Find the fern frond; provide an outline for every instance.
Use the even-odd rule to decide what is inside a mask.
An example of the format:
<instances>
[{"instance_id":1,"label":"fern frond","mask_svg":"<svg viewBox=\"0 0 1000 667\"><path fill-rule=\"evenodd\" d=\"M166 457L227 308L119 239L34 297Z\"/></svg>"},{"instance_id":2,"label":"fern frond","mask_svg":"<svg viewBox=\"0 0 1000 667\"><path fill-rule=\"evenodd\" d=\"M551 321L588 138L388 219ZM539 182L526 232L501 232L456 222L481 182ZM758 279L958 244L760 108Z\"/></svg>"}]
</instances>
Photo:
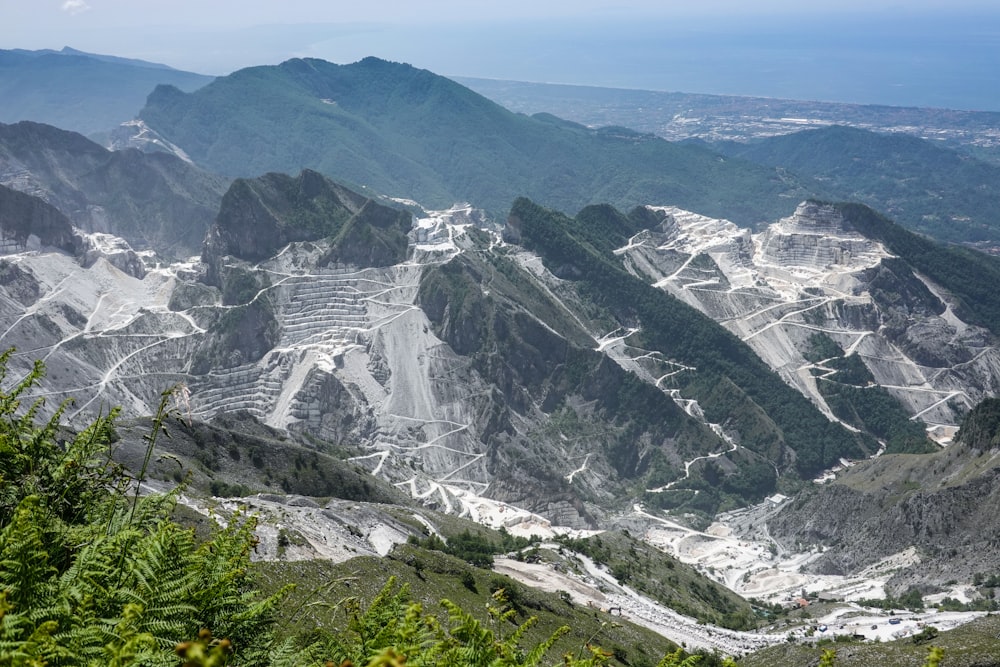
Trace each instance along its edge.
<instances>
[{"instance_id":1,"label":"fern frond","mask_svg":"<svg viewBox=\"0 0 1000 667\"><path fill-rule=\"evenodd\" d=\"M46 547L43 530L47 523L42 501L38 496L29 496L20 502L10 522L0 530L0 588L6 591L8 602L18 608L43 607L51 601L53 589L50 580L56 569L49 563L49 553Z\"/></svg>"},{"instance_id":2,"label":"fern frond","mask_svg":"<svg viewBox=\"0 0 1000 667\"><path fill-rule=\"evenodd\" d=\"M536 667L562 635L569 633L571 629L567 626L561 626L547 639L532 648L522 662L523 667Z\"/></svg>"},{"instance_id":3,"label":"fern frond","mask_svg":"<svg viewBox=\"0 0 1000 667\"><path fill-rule=\"evenodd\" d=\"M39 383L44 374L44 362L36 360L31 371L6 393L0 391L0 417L7 417L6 427L12 432L19 434L22 432L18 427L20 420L14 418L20 405L19 396L26 391ZM0 379L6 379L7 364L15 348L10 348L0 355L0 368L2 372Z\"/></svg>"},{"instance_id":4,"label":"fern frond","mask_svg":"<svg viewBox=\"0 0 1000 667\"><path fill-rule=\"evenodd\" d=\"M682 648L678 647L673 653L666 654L657 665L657 667L696 667L702 660L702 656L698 655L686 655Z\"/></svg>"},{"instance_id":5,"label":"fern frond","mask_svg":"<svg viewBox=\"0 0 1000 667\"><path fill-rule=\"evenodd\" d=\"M0 654L8 664L19 665L44 667L51 658L58 656L60 652L52 636L58 625L53 621L49 621L34 627L30 633L22 639L0 641ZM4 618L4 626L8 619Z\"/></svg>"}]
</instances>

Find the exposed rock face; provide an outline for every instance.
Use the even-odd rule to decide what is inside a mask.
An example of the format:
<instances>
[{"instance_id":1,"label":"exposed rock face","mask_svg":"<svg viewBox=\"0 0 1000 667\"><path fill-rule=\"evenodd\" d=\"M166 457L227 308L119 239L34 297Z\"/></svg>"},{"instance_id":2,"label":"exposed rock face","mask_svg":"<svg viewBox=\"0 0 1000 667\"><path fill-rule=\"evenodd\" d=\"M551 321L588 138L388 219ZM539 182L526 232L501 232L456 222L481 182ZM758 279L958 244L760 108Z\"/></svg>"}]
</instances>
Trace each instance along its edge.
<instances>
[{"instance_id":1,"label":"exposed rock face","mask_svg":"<svg viewBox=\"0 0 1000 667\"><path fill-rule=\"evenodd\" d=\"M0 124L0 184L39 197L65 214L73 224L86 232L109 233L126 239L131 246L140 250L153 249L170 256L188 257L198 251L215 214L227 183L226 179L206 173L177 157L165 154L145 155L134 149L112 152L78 134L46 125L26 121L10 125Z\"/></svg>"},{"instance_id":2,"label":"exposed rock face","mask_svg":"<svg viewBox=\"0 0 1000 667\"><path fill-rule=\"evenodd\" d=\"M81 261L84 266L91 266L99 259L103 258L124 273L141 280L145 275L146 269L142 260L125 240L108 234L95 233L82 235L80 240L82 248Z\"/></svg>"},{"instance_id":3,"label":"exposed rock face","mask_svg":"<svg viewBox=\"0 0 1000 667\"><path fill-rule=\"evenodd\" d=\"M18 264L10 262L5 259L0 259L0 285L2 285L7 296L23 306L27 307L32 305L40 296L39 284L30 273L21 268Z\"/></svg>"},{"instance_id":4,"label":"exposed rock face","mask_svg":"<svg viewBox=\"0 0 1000 667\"><path fill-rule=\"evenodd\" d=\"M297 178L274 176L233 185L201 265L177 265L124 273L103 258L84 268L66 256L26 254L0 276L0 289L13 298L2 300L3 343L43 352L50 370L48 383L77 398L78 411L88 414L111 402L131 413L149 413L165 387L181 382L186 388L178 409L196 419L244 412L269 425L353 455L354 462L435 508L479 516L484 496L540 513L563 525L591 528L605 519L605 507L623 503L655 468L682 464L682 457L724 448L717 435L682 411L669 396L594 349L597 343L574 312L578 302L556 300L549 285L523 270L532 257L511 261L493 236L474 227L482 218L466 206L420 218L406 237L412 215L387 209L308 172ZM219 285L201 282L214 268ZM511 512L509 521L539 519ZM623 395L642 404L618 403Z\"/></svg>"},{"instance_id":5,"label":"exposed rock face","mask_svg":"<svg viewBox=\"0 0 1000 667\"><path fill-rule=\"evenodd\" d=\"M630 332L608 333L607 316L531 254L476 228L478 216L463 206L420 218L409 231L411 214L388 209L307 171L295 178L274 175L233 184L205 250L205 261L124 273L103 258L84 268L67 256L26 253L0 272L2 341L46 355L51 380L87 414L111 402L137 414L152 411L163 388L181 382L186 388L181 409L198 419L244 411L263 423L346 453L355 463L434 507L476 516L483 496L524 507L563 525L592 528L646 488L661 487L686 472L685 461L712 455L722 474L735 473L740 455L757 464L781 455L780 448L750 452L739 447L741 434L705 425L698 404L660 384L678 370L677 364L626 344ZM726 325L750 340L769 341L761 355L805 386L816 378L798 375L809 334L822 329L853 354L873 339L895 346L878 330L889 311L902 322L948 320L947 299L895 263L882 248L806 209L768 232L768 260L760 238L724 222L666 209L647 211L649 225L617 253L633 272L650 276L689 302L723 316Z\"/></svg>"},{"instance_id":6,"label":"exposed rock face","mask_svg":"<svg viewBox=\"0 0 1000 667\"><path fill-rule=\"evenodd\" d=\"M161 152L170 154L180 158L186 162L192 162L184 151L170 142L150 128L140 119L133 120L122 123L111 131L108 146L109 150L120 151L128 149L136 149L146 153L156 153Z\"/></svg>"},{"instance_id":7,"label":"exposed rock face","mask_svg":"<svg viewBox=\"0 0 1000 667\"><path fill-rule=\"evenodd\" d=\"M971 581L976 574L995 572L1000 565L1000 522L994 509L1000 498L1000 400L991 397L981 402L964 418L955 442L943 451L923 456L889 455L854 466L842 473L834 483L808 489L768 521L769 535L789 546L798 543L827 545L822 557L808 565L809 572L830 574L853 573L907 548L917 547L921 563L896 573L889 582L891 591L898 595L914 585L926 592L950 581Z\"/></svg>"},{"instance_id":8,"label":"exposed rock face","mask_svg":"<svg viewBox=\"0 0 1000 667\"><path fill-rule=\"evenodd\" d=\"M776 266L826 272L838 266L850 270L875 264L887 254L878 244L846 229L841 216L831 207L807 201L799 206L794 215L766 228L757 240L759 251L755 259L758 264L772 264Z\"/></svg>"},{"instance_id":9,"label":"exposed rock face","mask_svg":"<svg viewBox=\"0 0 1000 667\"><path fill-rule=\"evenodd\" d=\"M946 293L890 254L883 245L856 232L833 206L809 202L800 205L794 214L754 235L729 223L670 208L653 208L667 216L660 226L636 236L618 252L628 267L716 320L750 344L770 366L832 416L817 382L824 371L807 359L813 334L822 333L833 339L847 356L856 355L872 373L875 382L885 387L915 416L930 424L954 427L961 414L984 396L1000 391L1000 351L987 330L967 324L957 317Z\"/></svg>"},{"instance_id":10,"label":"exposed rock face","mask_svg":"<svg viewBox=\"0 0 1000 667\"><path fill-rule=\"evenodd\" d=\"M73 255L79 250L79 239L75 236L70 221L56 209L39 199L0 185L0 252L7 254L29 250L40 250L46 247L58 249Z\"/></svg>"}]
</instances>

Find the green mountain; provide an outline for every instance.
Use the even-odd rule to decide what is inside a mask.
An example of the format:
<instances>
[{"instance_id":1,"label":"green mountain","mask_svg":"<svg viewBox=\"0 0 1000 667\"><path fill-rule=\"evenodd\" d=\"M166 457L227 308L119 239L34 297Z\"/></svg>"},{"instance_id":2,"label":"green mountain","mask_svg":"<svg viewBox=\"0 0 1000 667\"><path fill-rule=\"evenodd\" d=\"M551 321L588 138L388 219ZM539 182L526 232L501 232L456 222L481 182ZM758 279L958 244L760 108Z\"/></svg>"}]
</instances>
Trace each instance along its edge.
<instances>
[{"instance_id":1,"label":"green mountain","mask_svg":"<svg viewBox=\"0 0 1000 667\"><path fill-rule=\"evenodd\" d=\"M203 256L210 265L210 276L216 272L215 258L221 255L231 255L250 260L265 260L291 242L327 238L335 239L334 247L323 262L339 261L366 266L383 266L397 263L406 258L407 233L412 223L412 216L407 212L387 207L343 187L310 170L304 170L297 178L272 172L256 179L237 179L225 194Z\"/></svg>"},{"instance_id":2,"label":"green mountain","mask_svg":"<svg viewBox=\"0 0 1000 667\"><path fill-rule=\"evenodd\" d=\"M619 128L590 129L546 115L528 117L510 112L449 79L406 65L369 58L346 66L318 60L294 59L277 66L243 69L187 95L173 86L159 86L139 115L146 124L208 169L234 176L251 176L270 171L294 173L307 166L340 181L439 208L466 200L500 215L520 195L563 210L574 211L589 203L606 202L621 206L668 202L749 225L778 217L806 194L805 188L774 170L724 158L698 147L675 145L650 135Z\"/></svg>"},{"instance_id":3,"label":"green mountain","mask_svg":"<svg viewBox=\"0 0 1000 667\"><path fill-rule=\"evenodd\" d=\"M944 241L996 245L1000 242L1000 192L995 186L1000 180L1000 166L981 161L957 151L914 136L900 133L887 134L840 126L834 126L758 140L745 144L732 142L716 145L717 149L731 156L752 161L764 166L786 169L803 178L812 178L835 199L864 203L886 214L905 227Z\"/></svg>"},{"instance_id":4,"label":"green mountain","mask_svg":"<svg viewBox=\"0 0 1000 667\"><path fill-rule=\"evenodd\" d=\"M134 118L150 91L158 84L169 84L188 91L195 90L211 81L212 77L173 69L163 65L136 60L89 54L66 47L60 51L0 50L0 122L10 123L22 120L32 120L87 134L109 131L120 123Z\"/></svg>"}]
</instances>

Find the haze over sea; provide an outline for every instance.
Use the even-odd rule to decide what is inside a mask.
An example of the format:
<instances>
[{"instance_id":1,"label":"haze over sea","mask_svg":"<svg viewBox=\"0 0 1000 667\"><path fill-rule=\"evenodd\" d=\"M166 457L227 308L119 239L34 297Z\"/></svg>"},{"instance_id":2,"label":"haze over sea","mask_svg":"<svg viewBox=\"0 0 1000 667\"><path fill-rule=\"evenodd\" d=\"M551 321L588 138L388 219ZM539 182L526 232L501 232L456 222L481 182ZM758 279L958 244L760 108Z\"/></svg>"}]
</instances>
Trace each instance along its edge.
<instances>
[{"instance_id":1,"label":"haze over sea","mask_svg":"<svg viewBox=\"0 0 1000 667\"><path fill-rule=\"evenodd\" d=\"M78 0L62 5L85 6L88 12L51 15L8 7L11 23L0 26L2 48L58 48L66 44L86 51L145 59L207 74L221 74L252 65L275 64L293 57L315 57L346 64L370 55L412 64L444 75L682 92L776 97L794 99L1000 111L1000 8L979 0L967 0L963 9L939 7L937 0L914 1L889 10L881 0L862 10L857 1L835 11L822 1L794 9L777 0L762 5L767 12L741 5L705 0L701 13L664 3L654 12L645 1L574 11L566 4L561 15L546 14L547 4L528 18L522 1L504 15L494 6L488 19L471 8L463 14L441 1L417 8L390 2L381 12L343 9L304 1L293 2L284 14L270 4L250 3L244 15L209 5L197 17L188 10L169 14L164 7L147 22L131 4L106 0L91 4ZM645 5L644 13L629 8Z\"/></svg>"},{"instance_id":2,"label":"haze over sea","mask_svg":"<svg viewBox=\"0 0 1000 667\"><path fill-rule=\"evenodd\" d=\"M832 16L675 22L642 24L608 21L562 22L558 24L497 25L494 30L442 35L422 50L419 37L393 48L411 51L432 69L446 66L441 51L466 53L461 66L437 70L448 74L519 80L700 93L745 95L812 100L1000 111L1000 14L987 15L911 14L904 17Z\"/></svg>"}]
</instances>

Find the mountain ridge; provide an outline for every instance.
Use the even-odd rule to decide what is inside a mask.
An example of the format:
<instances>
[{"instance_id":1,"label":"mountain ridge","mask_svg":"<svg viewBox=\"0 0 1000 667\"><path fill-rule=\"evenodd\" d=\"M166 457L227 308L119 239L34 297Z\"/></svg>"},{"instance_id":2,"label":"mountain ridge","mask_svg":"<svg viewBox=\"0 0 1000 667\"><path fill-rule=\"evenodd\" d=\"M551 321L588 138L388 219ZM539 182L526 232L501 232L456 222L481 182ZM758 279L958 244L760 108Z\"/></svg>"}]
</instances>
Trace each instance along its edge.
<instances>
[{"instance_id":1,"label":"mountain ridge","mask_svg":"<svg viewBox=\"0 0 1000 667\"><path fill-rule=\"evenodd\" d=\"M309 59L290 60L278 66L249 68L221 78L191 95L163 86L154 91L140 115L142 121L208 168L233 175L249 176L268 171L296 172L307 166L342 182L416 200L438 209L465 200L500 215L514 198L524 195L560 209L574 211L589 203L605 201L627 206L665 200L733 217L746 224L758 223L786 209L786 196L800 199L812 194L773 170L724 159L700 148L670 144L654 136L621 130L594 131L514 114L452 81L427 71L370 57L347 66Z\"/></svg>"},{"instance_id":2,"label":"mountain ridge","mask_svg":"<svg viewBox=\"0 0 1000 667\"><path fill-rule=\"evenodd\" d=\"M39 415L54 414L63 397L76 395L80 403L63 405L76 419L105 413L108 402L143 415L171 394L175 403L164 423L179 439L149 457L146 420L123 425L115 455L132 468L148 468L153 488L170 488L186 474L205 499L191 501L191 514L219 507L225 516L247 501L267 517L259 547L265 560L388 553L392 568L421 580L446 573L471 591L484 579L426 548L503 547L517 534L606 533L590 541L565 538L517 554L537 570L506 562L507 571L572 587L556 606L581 594L564 567L586 578L630 615L644 613L626 583L681 609L697 597L699 619L744 629L781 596L805 594L809 573L854 575L822 589L846 597L877 580L870 568L902 567L881 577L889 593L947 591L957 577L974 582L995 568L998 407L978 399L996 392L1000 369L1000 260L917 236L864 205L808 200L774 223L760 217L803 189L790 177L757 171L694 147L677 147L624 127L588 128L550 116L517 117L429 72L369 57L348 67L302 58L221 78L201 97L161 85L148 98L208 137L207 155L242 135L250 149L272 150L301 117L332 118L359 132L354 143L421 138L381 163L368 154L360 168L450 200L451 187L476 180L477 153L452 183L424 169L443 146L422 140L453 101L468 105L446 149L459 154L495 119L488 147L550 168L537 188L579 187L594 155L674 166L634 190L628 172L589 196L673 193L721 211L749 202L742 221L757 231L673 206L588 204L570 215L523 195L512 201L502 235L484 213L467 204L426 211L411 199L391 206L371 188L352 190L312 168L221 180L174 155L105 150L81 136L32 122L0 127L0 175L27 192L0 186L5 258L0 262L0 343L17 346L3 357L15 378L41 358L52 373L45 389L27 386L22 398ZM656 616L654 626L729 652L782 642L792 634L740 635ZM702 580L680 592L674 559L651 553L653 546L699 563L716 581L741 591L768 591L757 611ZM226 104L257 88L263 103L225 126L197 127L215 107L185 106L220 94ZM448 522L416 504L502 529L501 537L437 532ZM91 233L75 235L72 216L87 214ZM750 202L750 191L767 186L774 202ZM179 258L202 232L201 257ZM278 492L341 495L340 501L282 495ZM120 197L117 223L97 220ZM138 253L97 223L148 251ZM399 501L400 508L372 507L369 501ZM347 145L338 160L363 159ZM800 543L823 546L807 556Z\"/></svg>"},{"instance_id":3,"label":"mountain ridge","mask_svg":"<svg viewBox=\"0 0 1000 667\"><path fill-rule=\"evenodd\" d=\"M151 272L134 290L166 290L140 312L85 293L71 307L48 315L58 330L47 335L60 362L89 376L103 363L89 355L125 354L136 371L160 358L166 375L187 384L196 416L243 408L272 426L323 439L358 443L357 459L415 494L440 493L444 504L462 506L464 493L485 491L573 525L598 525L607 515L602 505L618 494L668 505L696 490L693 508L709 516L728 503L746 503L838 464L889 448L925 448L908 417L934 408L934 400L898 404L886 393L876 410L874 380L891 385L876 365L872 377L852 353L873 335L849 329L882 316L810 291L789 298L788 313L734 334L703 313L687 286L700 284L699 294L742 298L797 269L803 247L807 263L856 262L870 252L872 267L892 259L844 239L822 249L786 220L783 233L761 232L762 246L775 272L752 279L721 271L712 254L648 248L693 233L668 209L638 208L625 215L606 205L589 207L572 219L522 198L513 204L504 244L476 228L467 209L435 213L411 223L409 213L383 207L308 170L296 177L274 174L232 184L222 204L200 264ZM844 331L828 340L802 338L789 348L800 366L817 345L823 354L805 368L813 394L791 374L781 379L741 338L791 325L822 332L818 319L794 323L787 318L803 300L823 306ZM932 305L914 317L941 317L947 308L902 266L874 272L864 263L844 265L887 292L919 294ZM59 344L85 321L118 330L121 350ZM156 390L151 386L131 386L102 373L86 405L94 405L105 389L133 407ZM836 207L816 203L803 205L827 215L795 222L815 234L844 223ZM11 341L43 324L42 312L12 316ZM544 463L519 464L532 439L558 451ZM710 243L746 242L751 232L732 231ZM152 348L130 332L155 330L164 326ZM464 472L443 485L434 477L457 465ZM939 401L933 417L948 425L949 404ZM587 459L579 475L561 459ZM410 478L406 467L422 459L423 474ZM383 239L386 255L372 255L374 238ZM684 464L712 453L713 466ZM981 366L997 355L985 348L977 354ZM657 404L658 420L635 409ZM892 397L924 395L893 387ZM678 276L675 287L657 271ZM37 272L47 259L23 266Z\"/></svg>"},{"instance_id":4,"label":"mountain ridge","mask_svg":"<svg viewBox=\"0 0 1000 667\"><path fill-rule=\"evenodd\" d=\"M241 220L242 200L266 192L266 208L290 225L326 209L315 202L338 192L353 203L355 225L322 224L298 240L263 241L258 254L148 267L144 274L128 276L103 261L84 267L66 254L18 253L0 280L4 343L26 348L9 359L12 374L40 355L52 371L46 396L79 395L77 415L93 414L107 400L138 414L158 400L164 384L180 384L178 410L191 421L239 413L266 435L283 428L300 465L261 456L259 441L230 466L230 436L197 426L174 426L195 439L177 450L215 494L240 495L253 486L290 491L323 487L311 468L309 449L347 460L353 485L359 469L430 507L517 532L627 528L665 549L669 533L686 543L736 550L739 538L706 528L716 513L757 503L800 506L782 499L841 458L876 454L877 431L864 420L851 428L832 420L754 356L747 343L661 289L669 285L646 271L656 265L692 289L719 288L736 298L749 292L716 254L664 246L667 239L752 242L751 232L665 207L642 207L625 214L607 205L587 207L573 219L525 199L515 201L505 243L471 207L442 211L365 213L373 203L312 171L293 176L266 175L254 183L234 183L215 225ZM869 262L905 261L847 234L842 207L812 202L803 205L812 215L761 233L772 273L760 274L761 281L809 269L869 275ZM326 260L345 239L344 229L404 232L407 247L386 266ZM880 284L920 315L937 317L950 307L945 291L918 292L917 278L891 266ZM866 382L840 342L817 341L818 362L844 385ZM940 454L879 457L870 464L892 470L936 465ZM323 514L303 499L282 504L265 498L254 502L279 516ZM750 591L768 571L723 569L714 578ZM782 568L781 549L794 549L795 534L776 525L770 566ZM861 557L829 558L809 566L821 572L858 571ZM894 581L933 585L939 569L915 567ZM954 491L939 503L942 518L961 511L964 496ZM232 277L215 286L205 281L212 260ZM849 323L873 316L831 305ZM170 479L176 464L166 458L151 468ZM887 238L895 228L859 214ZM873 500L836 497L843 510ZM898 544L885 541L885 548L860 554L867 560ZM825 245L811 242L809 231L829 235ZM668 265L654 264L652 250L668 256ZM898 533L921 541L920 531Z\"/></svg>"},{"instance_id":5,"label":"mountain ridge","mask_svg":"<svg viewBox=\"0 0 1000 667\"><path fill-rule=\"evenodd\" d=\"M159 83L171 83L187 90L193 90L211 81L213 77L178 70L154 63L86 53L65 47L62 51L0 50L0 95L5 100L0 112L0 122L8 123L26 120L42 122L86 134L109 132L117 125L134 117L150 91Z\"/></svg>"},{"instance_id":6,"label":"mountain ridge","mask_svg":"<svg viewBox=\"0 0 1000 667\"><path fill-rule=\"evenodd\" d=\"M835 199L863 203L889 216L908 229L948 242L974 244L986 247L1000 244L1000 219L996 214L1000 201L992 186L1000 177L1000 166L984 162L928 140L899 132L879 133L864 129L833 125L739 144L735 143L716 144L714 148L727 155L750 160L759 164L784 168L803 177L810 177L823 184Z\"/></svg>"},{"instance_id":7,"label":"mountain ridge","mask_svg":"<svg viewBox=\"0 0 1000 667\"><path fill-rule=\"evenodd\" d=\"M987 399L967 414L958 438L947 449L925 456L897 454L862 463L846 471L831 484L810 490L767 522L770 534L786 545L797 540L826 545L822 557L807 567L810 572L840 572L859 569L910 546L918 547L919 562L894 574L887 589L899 596L914 586L924 592L946 589L949 581L970 581L997 568L996 545L1000 531L990 499L995 496L1000 470L997 466L997 449L989 443L997 437L996 423L988 416L996 410L996 399ZM981 432L979 440L970 436L972 431Z\"/></svg>"}]
</instances>

